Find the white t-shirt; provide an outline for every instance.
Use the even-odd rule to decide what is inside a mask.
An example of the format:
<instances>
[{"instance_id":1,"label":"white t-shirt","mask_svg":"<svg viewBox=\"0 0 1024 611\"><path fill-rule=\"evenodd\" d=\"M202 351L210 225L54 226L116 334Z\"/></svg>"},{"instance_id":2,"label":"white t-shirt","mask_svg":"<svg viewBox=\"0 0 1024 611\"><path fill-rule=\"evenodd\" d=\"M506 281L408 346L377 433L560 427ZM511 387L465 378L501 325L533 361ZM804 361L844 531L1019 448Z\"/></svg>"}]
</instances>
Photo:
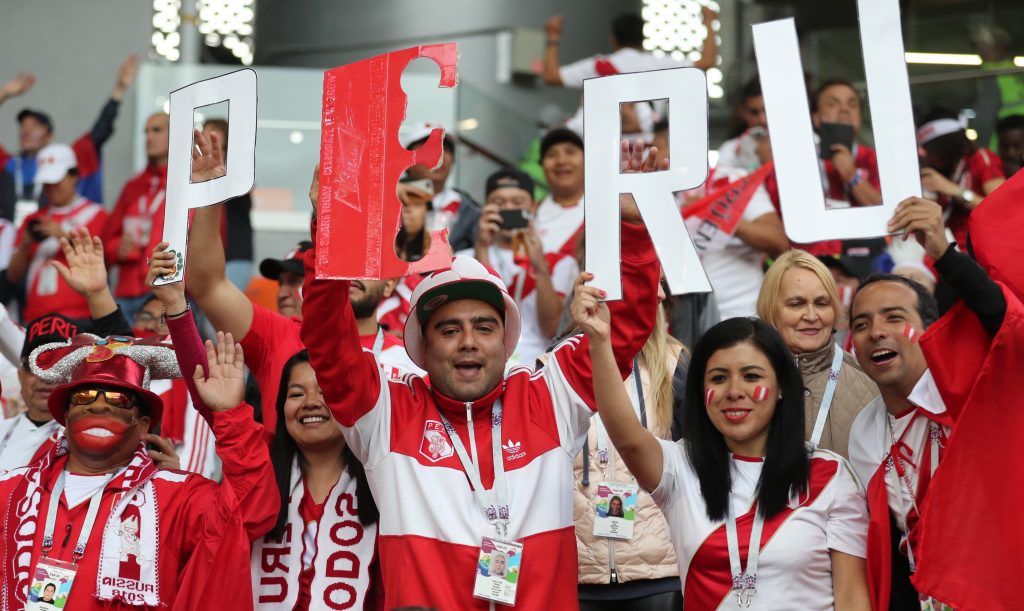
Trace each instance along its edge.
<instances>
[{"instance_id":1,"label":"white t-shirt","mask_svg":"<svg viewBox=\"0 0 1024 611\"><path fill-rule=\"evenodd\" d=\"M764 253L751 247L734 235L722 250L706 252L701 261L712 285L722 319L740 316L756 316L756 303L763 279L762 265ZM756 190L741 217L742 221L751 222L766 214L776 214L775 209L767 192L762 185ZM729 181L737 180L746 173L737 169L729 173Z\"/></svg>"},{"instance_id":2,"label":"white t-shirt","mask_svg":"<svg viewBox=\"0 0 1024 611\"><path fill-rule=\"evenodd\" d=\"M530 264L523 254L517 259L511 250L492 245L489 249L490 264L502 279L519 307L521 319L521 330L520 339L515 352L509 360L508 367L520 365L533 367L538 356L545 352L551 339L542 333L538 311L538 299L535 280L528 272ZM554 290L563 299L572 289L574 281L579 272L578 265L573 257L560 253L547 253L546 257ZM457 254L470 256L474 255L473 249L467 249Z\"/></svg>"},{"instance_id":3,"label":"white t-shirt","mask_svg":"<svg viewBox=\"0 0 1024 611\"><path fill-rule=\"evenodd\" d=\"M68 507L72 508L91 498L93 494L107 485L114 477L114 473L99 475L79 475L66 472L65 481L64 494Z\"/></svg>"},{"instance_id":4,"label":"white t-shirt","mask_svg":"<svg viewBox=\"0 0 1024 611\"><path fill-rule=\"evenodd\" d=\"M622 48L608 55L597 55L574 62L559 68L560 76L563 86L570 88L582 88L584 80L591 78L616 74L640 72L663 69L688 67L693 64L686 60L677 60L670 57L657 57L650 53L632 48Z\"/></svg>"},{"instance_id":5,"label":"white t-shirt","mask_svg":"<svg viewBox=\"0 0 1024 611\"><path fill-rule=\"evenodd\" d=\"M0 421L0 470L7 470L27 466L33 456L43 443L52 436L56 436L64 428L53 420L38 427L23 413L15 417Z\"/></svg>"},{"instance_id":6,"label":"white t-shirt","mask_svg":"<svg viewBox=\"0 0 1024 611\"><path fill-rule=\"evenodd\" d=\"M815 450L812 455L808 492L796 503L764 522L757 575L757 592L751 608L770 610L832 610L834 605L830 549L865 558L868 518L864 493L848 463L838 455L825 450ZM687 609L740 609L732 590L725 521L712 522L708 519L697 476L688 461L683 441L676 443L660 439L664 458L664 471L658 488L651 495L665 515L679 566L680 577ZM756 497L756 488L763 464L761 459L733 457L731 505L737 518L738 541L742 563L745 568Z\"/></svg>"},{"instance_id":7,"label":"white t-shirt","mask_svg":"<svg viewBox=\"0 0 1024 611\"><path fill-rule=\"evenodd\" d=\"M574 245L574 237L584 224L584 200L582 196L576 205L565 207L555 202L549 194L539 204L536 215L533 221L533 227L541 241L545 252L563 252L567 254L572 254L573 249L569 244L571 240Z\"/></svg>"}]
</instances>

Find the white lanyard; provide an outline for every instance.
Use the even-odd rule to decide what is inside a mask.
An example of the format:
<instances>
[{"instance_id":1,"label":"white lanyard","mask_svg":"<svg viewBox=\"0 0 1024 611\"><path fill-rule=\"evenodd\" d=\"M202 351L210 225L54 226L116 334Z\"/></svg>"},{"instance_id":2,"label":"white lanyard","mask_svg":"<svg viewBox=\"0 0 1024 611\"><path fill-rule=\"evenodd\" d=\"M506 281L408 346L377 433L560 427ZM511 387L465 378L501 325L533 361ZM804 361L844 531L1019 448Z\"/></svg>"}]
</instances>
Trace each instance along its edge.
<instances>
[{"instance_id":1,"label":"white lanyard","mask_svg":"<svg viewBox=\"0 0 1024 611\"><path fill-rule=\"evenodd\" d=\"M113 477L91 495L87 514L72 555L72 560L75 564L84 556L85 548L97 517L102 496L107 484L119 475L123 471L123 467L115 473ZM53 546L53 535L57 511L60 502L60 498L64 490L67 472L65 469L60 475L52 491L49 504L42 545L42 555L45 559Z\"/></svg>"},{"instance_id":2,"label":"white lanyard","mask_svg":"<svg viewBox=\"0 0 1024 611\"><path fill-rule=\"evenodd\" d=\"M890 416L886 413L886 430L892 444L887 458L886 473L887 481L891 472L896 478L894 485L897 491L896 500L900 516L907 521L907 513L904 503L901 485L905 488L911 499L913 507L920 517L915 491L911 484L908 476L900 477L898 472L896 463L898 459L894 452L896 442L890 422ZM931 445L930 472L933 477L938 466L939 460L940 436L941 432L939 426L936 422L929 420L928 433ZM907 525L907 553L911 573L915 572L916 565L909 538L909 525Z\"/></svg>"},{"instance_id":3,"label":"white lanyard","mask_svg":"<svg viewBox=\"0 0 1024 611\"><path fill-rule=\"evenodd\" d=\"M375 357L379 360L383 348L384 338L384 333L382 329L378 328L377 334L374 343L372 347L372 351Z\"/></svg>"},{"instance_id":4,"label":"white lanyard","mask_svg":"<svg viewBox=\"0 0 1024 611\"><path fill-rule=\"evenodd\" d=\"M736 594L738 607L748 608L756 594L757 584L757 574L761 535L764 522L764 517L755 503L754 509L755 515L748 546L748 554L746 571L743 570L740 559L736 521L733 510L731 497L728 501L726 527L728 549L732 579L732 590Z\"/></svg>"},{"instance_id":5,"label":"white lanyard","mask_svg":"<svg viewBox=\"0 0 1024 611\"><path fill-rule=\"evenodd\" d=\"M467 425L472 455L471 459L455 428L439 410L438 413L447 432L458 457L470 481L476 499L486 518L495 529L499 537L503 538L507 536L509 516L508 494L501 451L501 437L502 403L500 399L492 405L492 430L491 434L494 477L492 489L485 491L481 478L473 425L471 404L467 402Z\"/></svg>"},{"instance_id":6,"label":"white lanyard","mask_svg":"<svg viewBox=\"0 0 1024 611\"><path fill-rule=\"evenodd\" d=\"M811 444L818 447L830 410L839 378L841 368L844 354L842 349L838 344L834 344L834 350L835 354L830 368L826 385L810 440Z\"/></svg>"},{"instance_id":7,"label":"white lanyard","mask_svg":"<svg viewBox=\"0 0 1024 611\"><path fill-rule=\"evenodd\" d=\"M138 202L138 212L140 216L147 218L152 218L156 211L163 202L165 197L165 189L160 189L155 195L147 208L146 203L147 195L140 195ZM152 194L152 188L150 192Z\"/></svg>"},{"instance_id":8,"label":"white lanyard","mask_svg":"<svg viewBox=\"0 0 1024 611\"><path fill-rule=\"evenodd\" d=\"M634 385L635 391L629 393L634 410L643 427L647 428L647 419L640 371L637 359L634 357L632 377L635 383ZM609 460L609 454L606 441L607 435L603 421L600 417L595 419L597 422L597 441L598 457L599 463L603 466L608 464ZM610 481L614 481L614 470Z\"/></svg>"}]
</instances>

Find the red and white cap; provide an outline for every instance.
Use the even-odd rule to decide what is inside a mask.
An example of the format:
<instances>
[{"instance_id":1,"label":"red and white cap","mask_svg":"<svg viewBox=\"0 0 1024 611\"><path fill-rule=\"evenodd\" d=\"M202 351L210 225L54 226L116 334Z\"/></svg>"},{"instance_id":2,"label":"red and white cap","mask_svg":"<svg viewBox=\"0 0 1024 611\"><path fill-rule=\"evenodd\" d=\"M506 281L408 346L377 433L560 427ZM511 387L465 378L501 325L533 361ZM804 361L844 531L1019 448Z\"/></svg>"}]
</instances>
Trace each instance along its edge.
<instances>
[{"instance_id":1,"label":"red and white cap","mask_svg":"<svg viewBox=\"0 0 1024 611\"><path fill-rule=\"evenodd\" d=\"M424 354L424 337L423 330L431 315L444 304L461 299L475 299L491 305L503 316L505 331L504 340L506 359L512 356L519 341L521 329L521 316L517 305L508 292L507 287L495 271L469 256L457 256L452 259L451 268L434 272L420 283L413 292L410 302L410 314L405 324L404 333L405 348L412 361L420 368L426 370Z\"/></svg>"},{"instance_id":2,"label":"red and white cap","mask_svg":"<svg viewBox=\"0 0 1024 611\"><path fill-rule=\"evenodd\" d=\"M36 184L55 184L63 180L69 171L77 167L77 158L72 148L66 144L58 143L46 145L37 155L37 167L35 178Z\"/></svg>"},{"instance_id":3,"label":"red and white cap","mask_svg":"<svg viewBox=\"0 0 1024 611\"><path fill-rule=\"evenodd\" d=\"M403 147L407 148L412 144L426 139L436 129L443 129L447 135L448 130L440 123L422 121L413 124L407 132L400 134L400 142Z\"/></svg>"}]
</instances>

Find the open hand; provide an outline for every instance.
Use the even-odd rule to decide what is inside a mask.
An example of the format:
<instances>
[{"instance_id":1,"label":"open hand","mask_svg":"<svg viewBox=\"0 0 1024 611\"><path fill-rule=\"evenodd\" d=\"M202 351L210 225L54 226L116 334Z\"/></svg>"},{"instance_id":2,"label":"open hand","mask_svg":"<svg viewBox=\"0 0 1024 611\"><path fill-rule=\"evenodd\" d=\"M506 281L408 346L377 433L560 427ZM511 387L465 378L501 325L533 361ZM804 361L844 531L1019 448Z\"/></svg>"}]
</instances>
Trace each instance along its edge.
<instances>
[{"instance_id":1,"label":"open hand","mask_svg":"<svg viewBox=\"0 0 1024 611\"><path fill-rule=\"evenodd\" d=\"M198 183L226 176L226 168L219 134L215 131L211 131L209 140L197 128L194 132L194 144L192 153L191 182Z\"/></svg>"},{"instance_id":2,"label":"open hand","mask_svg":"<svg viewBox=\"0 0 1024 611\"><path fill-rule=\"evenodd\" d=\"M53 259L51 263L65 282L80 295L86 296L99 293L107 289L107 272L104 261L104 253L102 241L98 236L91 236L87 227L72 229L67 236L60 239L60 244L68 264Z\"/></svg>"},{"instance_id":3,"label":"open hand","mask_svg":"<svg viewBox=\"0 0 1024 611\"><path fill-rule=\"evenodd\" d=\"M604 290L590 286L586 286L585 282L593 279L594 275L589 272L581 272L575 282L573 299L570 305L570 313L575 324L582 329L591 342L606 341L610 338L610 312L606 303L601 301L607 294Z\"/></svg>"},{"instance_id":4,"label":"open hand","mask_svg":"<svg viewBox=\"0 0 1024 611\"><path fill-rule=\"evenodd\" d=\"M935 202L923 198L911 197L900 202L887 228L892 232L903 231L903 241L913 235L933 260L937 260L944 255L949 246L945 231L941 206Z\"/></svg>"},{"instance_id":5,"label":"open hand","mask_svg":"<svg viewBox=\"0 0 1024 611\"><path fill-rule=\"evenodd\" d=\"M193 377L199 396L211 410L219 412L227 411L242 403L244 398L243 353L241 345L234 342L233 334L218 331L216 347L209 339L205 342L209 375L204 377L202 365L197 365Z\"/></svg>"},{"instance_id":6,"label":"open hand","mask_svg":"<svg viewBox=\"0 0 1024 611\"><path fill-rule=\"evenodd\" d=\"M32 73L26 72L21 72L12 79L6 82L0 90L0 99L4 99L21 95L28 91L34 84L36 79Z\"/></svg>"},{"instance_id":7,"label":"open hand","mask_svg":"<svg viewBox=\"0 0 1024 611\"><path fill-rule=\"evenodd\" d=\"M177 271L177 260L176 253L167 250L168 242L161 242L155 247L149 262L149 268L146 279L146 283L163 305L166 314L173 315L186 311L187 307L185 296L185 282L178 282L156 285L155 280L162 276L173 277Z\"/></svg>"},{"instance_id":8,"label":"open hand","mask_svg":"<svg viewBox=\"0 0 1024 611\"><path fill-rule=\"evenodd\" d=\"M669 166L669 159L665 158L658 168L656 164L658 153L658 148L654 146L649 147L645 158L645 145L641 142L632 143L624 139L621 144L620 165L621 173L651 172L667 170ZM636 224L642 224L642 219L635 200L631 194L626 193L620 194L619 202L622 221Z\"/></svg>"},{"instance_id":9,"label":"open hand","mask_svg":"<svg viewBox=\"0 0 1024 611\"><path fill-rule=\"evenodd\" d=\"M163 438L155 434L148 434L144 436L144 441L156 447L148 450L149 456L159 469L172 470L180 470L180 459L176 452L173 444L170 438Z\"/></svg>"}]
</instances>

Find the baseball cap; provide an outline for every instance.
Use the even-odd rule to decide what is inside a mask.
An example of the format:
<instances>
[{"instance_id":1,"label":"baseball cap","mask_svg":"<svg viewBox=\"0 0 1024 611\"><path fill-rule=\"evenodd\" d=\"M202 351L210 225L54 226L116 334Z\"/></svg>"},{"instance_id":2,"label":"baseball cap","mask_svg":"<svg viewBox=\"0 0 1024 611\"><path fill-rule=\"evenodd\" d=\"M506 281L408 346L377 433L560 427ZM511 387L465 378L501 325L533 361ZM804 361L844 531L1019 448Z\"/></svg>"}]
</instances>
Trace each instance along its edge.
<instances>
[{"instance_id":1,"label":"baseball cap","mask_svg":"<svg viewBox=\"0 0 1024 611\"><path fill-rule=\"evenodd\" d=\"M55 184L64 179L70 169L77 168L77 159L74 152L70 146L60 143L54 143L46 146L37 153L37 168L35 179L36 184Z\"/></svg>"},{"instance_id":2,"label":"baseball cap","mask_svg":"<svg viewBox=\"0 0 1024 611\"><path fill-rule=\"evenodd\" d=\"M303 253L313 248L313 243L308 240L303 240L287 252L282 259L267 258L260 263L259 270L264 277L278 282L281 272L289 272L298 275L304 275L304 270Z\"/></svg>"},{"instance_id":3,"label":"baseball cap","mask_svg":"<svg viewBox=\"0 0 1024 611\"><path fill-rule=\"evenodd\" d=\"M491 192L498 189L508 187L514 187L526 191L532 195L534 191L534 182L530 176L521 170L513 168L507 168L496 171L488 177L485 186L485 197L490 195Z\"/></svg>"},{"instance_id":4,"label":"baseball cap","mask_svg":"<svg viewBox=\"0 0 1024 611\"><path fill-rule=\"evenodd\" d=\"M434 122L421 121L414 124L404 135L400 135L400 141L403 147L408 149L413 145L421 143L427 139L434 129L444 129L443 147L450 151L454 151L454 142L449 134L448 129L442 124Z\"/></svg>"},{"instance_id":5,"label":"baseball cap","mask_svg":"<svg viewBox=\"0 0 1024 611\"><path fill-rule=\"evenodd\" d=\"M505 328L504 344L507 358L513 354L520 338L521 322L519 309L504 283L495 271L469 256L455 256L449 269L436 271L422 281L415 289L410 300L410 315L405 323L404 336L406 350L411 360L422 369L426 369L423 351L424 337L424 328L433 313L445 304L462 299L473 299L485 302L494 307L503 317Z\"/></svg>"},{"instance_id":6,"label":"baseball cap","mask_svg":"<svg viewBox=\"0 0 1024 611\"><path fill-rule=\"evenodd\" d=\"M25 359L37 348L42 345L67 341L79 333L89 331L88 325L80 321L75 320L58 313L54 312L39 317L31 321L26 327L25 338L21 352L21 358Z\"/></svg>"},{"instance_id":7,"label":"baseball cap","mask_svg":"<svg viewBox=\"0 0 1024 611\"><path fill-rule=\"evenodd\" d=\"M550 148L556 144L569 143L574 145L581 149L584 149L584 144L582 139L575 131L563 127L559 127L551 130L542 138L540 146L540 156L542 160Z\"/></svg>"},{"instance_id":8,"label":"baseball cap","mask_svg":"<svg viewBox=\"0 0 1024 611\"><path fill-rule=\"evenodd\" d=\"M53 126L51 118L47 114L37 110L25 108L17 114L17 122L20 123L26 118L32 118L46 126L49 131L53 132Z\"/></svg>"},{"instance_id":9,"label":"baseball cap","mask_svg":"<svg viewBox=\"0 0 1024 611\"><path fill-rule=\"evenodd\" d=\"M885 239L870 238L867 239L843 240L842 253L838 257L822 255L818 258L828 267L841 269L849 275L862 280L875 271L875 259L885 251Z\"/></svg>"}]
</instances>

